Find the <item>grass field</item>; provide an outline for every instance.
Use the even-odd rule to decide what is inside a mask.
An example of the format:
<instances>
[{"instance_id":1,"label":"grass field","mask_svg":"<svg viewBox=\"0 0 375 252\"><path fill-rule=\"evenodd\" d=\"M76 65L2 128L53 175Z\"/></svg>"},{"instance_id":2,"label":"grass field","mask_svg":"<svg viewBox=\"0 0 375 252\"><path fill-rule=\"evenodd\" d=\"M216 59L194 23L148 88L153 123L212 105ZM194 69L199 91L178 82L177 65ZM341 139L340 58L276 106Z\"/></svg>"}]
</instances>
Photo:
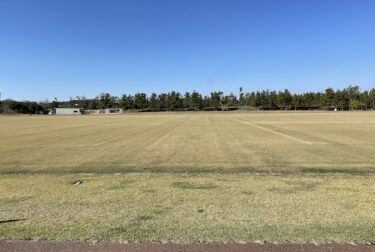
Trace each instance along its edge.
<instances>
[{"instance_id":1,"label":"grass field","mask_svg":"<svg viewBox=\"0 0 375 252\"><path fill-rule=\"evenodd\" d=\"M101 241L151 241L188 242L208 241L225 242L234 241L305 242L375 242L375 187L373 178L360 176L284 177L263 176L207 175L188 176L164 175L89 176L66 175L54 176L0 176L0 219L9 221L0 225L0 238L5 239L96 240ZM78 185L72 184L79 180L84 183Z\"/></svg>"},{"instance_id":2,"label":"grass field","mask_svg":"<svg viewBox=\"0 0 375 252\"><path fill-rule=\"evenodd\" d=\"M139 113L116 116L0 116L0 239L29 239L126 241L211 242L252 242L256 241L285 242L375 242L375 112L261 112L199 113Z\"/></svg>"},{"instance_id":3,"label":"grass field","mask_svg":"<svg viewBox=\"0 0 375 252\"><path fill-rule=\"evenodd\" d=\"M225 173L242 172L332 172L364 173L375 171L375 112L308 112L302 113L284 112L271 112L267 113L156 113L132 114L121 116L66 116L16 117L0 116L0 173L69 173L76 172L99 173L130 172L221 172Z\"/></svg>"}]
</instances>

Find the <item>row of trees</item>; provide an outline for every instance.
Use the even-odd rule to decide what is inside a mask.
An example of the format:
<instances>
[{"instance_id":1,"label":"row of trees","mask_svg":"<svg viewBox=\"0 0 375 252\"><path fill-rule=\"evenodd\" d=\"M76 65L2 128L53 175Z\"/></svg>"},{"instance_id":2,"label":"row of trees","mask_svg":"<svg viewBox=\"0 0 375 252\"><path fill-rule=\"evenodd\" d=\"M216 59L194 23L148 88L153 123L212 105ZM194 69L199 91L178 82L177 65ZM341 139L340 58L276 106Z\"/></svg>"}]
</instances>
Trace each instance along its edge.
<instances>
[{"instance_id":1,"label":"row of trees","mask_svg":"<svg viewBox=\"0 0 375 252\"><path fill-rule=\"evenodd\" d=\"M204 96L197 91L187 92L183 94L174 91L160 94L153 93L149 96L144 93L137 93L133 95L129 95L125 94L120 97L112 95L108 93L103 93L92 99L88 99L84 97L76 97L64 102L58 102L57 100L40 102L6 100L0 101L0 112L37 113L45 113L58 107L77 107L87 109L120 108L126 110L149 111L168 111L191 110L224 110L247 109L282 110L296 110L319 109L329 110L336 109L342 110L367 109L375 109L375 87L369 91L361 91L358 86L351 86L336 91L331 88L327 88L324 92L309 92L301 94L292 94L286 89L282 91L272 91L266 90L248 93L244 93L241 87L238 97L233 94L225 95L222 91L213 92L209 95Z\"/></svg>"},{"instance_id":2,"label":"row of trees","mask_svg":"<svg viewBox=\"0 0 375 252\"><path fill-rule=\"evenodd\" d=\"M7 100L0 101L0 113L12 114L16 113L35 114L47 114L50 108L51 107L50 102L45 102L23 101L16 101L11 99L7 99Z\"/></svg>"}]
</instances>

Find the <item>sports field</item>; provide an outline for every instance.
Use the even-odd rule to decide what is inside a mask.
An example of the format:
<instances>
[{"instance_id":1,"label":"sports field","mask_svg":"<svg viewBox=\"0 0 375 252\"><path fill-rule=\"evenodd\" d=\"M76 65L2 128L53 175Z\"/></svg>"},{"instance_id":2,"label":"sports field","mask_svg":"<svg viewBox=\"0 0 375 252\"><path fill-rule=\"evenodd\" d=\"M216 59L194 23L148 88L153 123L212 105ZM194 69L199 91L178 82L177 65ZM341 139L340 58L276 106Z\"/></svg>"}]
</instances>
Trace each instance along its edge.
<instances>
[{"instance_id":1,"label":"sports field","mask_svg":"<svg viewBox=\"0 0 375 252\"><path fill-rule=\"evenodd\" d=\"M181 243L220 242L330 243L375 243L375 112L210 112L182 113L138 113L114 116L0 116L0 239L23 239L104 241L127 242L152 241Z\"/></svg>"},{"instance_id":2,"label":"sports field","mask_svg":"<svg viewBox=\"0 0 375 252\"><path fill-rule=\"evenodd\" d=\"M157 172L219 172L225 173L242 172L284 172L288 173L301 172L336 172L359 173L375 172L375 112L314 112L212 113L143 113L118 116L76 116L0 117L0 173L75 173L80 172L95 173L140 172L144 171Z\"/></svg>"}]
</instances>

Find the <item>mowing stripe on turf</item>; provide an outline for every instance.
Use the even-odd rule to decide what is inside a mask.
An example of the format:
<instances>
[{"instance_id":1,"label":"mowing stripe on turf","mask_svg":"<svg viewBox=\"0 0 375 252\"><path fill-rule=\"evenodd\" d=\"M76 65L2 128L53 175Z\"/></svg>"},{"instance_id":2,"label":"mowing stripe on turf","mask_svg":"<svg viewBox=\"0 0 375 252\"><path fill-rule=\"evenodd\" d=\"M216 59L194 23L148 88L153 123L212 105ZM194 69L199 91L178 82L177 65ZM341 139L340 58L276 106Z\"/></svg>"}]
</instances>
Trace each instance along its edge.
<instances>
[{"instance_id":1,"label":"mowing stripe on turf","mask_svg":"<svg viewBox=\"0 0 375 252\"><path fill-rule=\"evenodd\" d=\"M297 141L302 143L311 145L314 143L307 141L294 137L287 134L272 130L268 128L261 126L258 125L254 123L247 121L243 121L239 119L232 117L231 118L244 124L250 125L257 128L270 132L286 137Z\"/></svg>"}]
</instances>

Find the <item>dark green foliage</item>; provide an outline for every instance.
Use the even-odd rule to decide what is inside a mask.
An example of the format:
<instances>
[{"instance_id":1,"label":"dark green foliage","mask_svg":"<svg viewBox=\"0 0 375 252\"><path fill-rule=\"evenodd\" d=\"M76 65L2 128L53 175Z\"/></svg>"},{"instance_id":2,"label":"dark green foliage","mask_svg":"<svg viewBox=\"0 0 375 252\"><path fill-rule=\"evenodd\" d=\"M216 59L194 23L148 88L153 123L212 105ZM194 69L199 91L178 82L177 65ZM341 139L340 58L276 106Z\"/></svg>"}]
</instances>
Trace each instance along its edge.
<instances>
[{"instance_id":1,"label":"dark green foliage","mask_svg":"<svg viewBox=\"0 0 375 252\"><path fill-rule=\"evenodd\" d=\"M40 103L28 101L17 101L9 99L0 102L0 113L11 114L17 113L32 114L44 114L48 113L48 111L50 104L47 102L40 102Z\"/></svg>"},{"instance_id":2,"label":"dark green foliage","mask_svg":"<svg viewBox=\"0 0 375 252\"><path fill-rule=\"evenodd\" d=\"M173 91L168 93L153 94L138 93L131 95L124 94L120 98L107 93L102 93L94 99L87 99L84 97L76 97L64 102L58 102L56 98L52 101L37 102L25 101L16 101L9 99L0 101L0 113L6 113L11 114L15 113L40 114L45 114L58 107L77 107L85 109L123 108L124 110L147 111L170 111L211 110L257 109L270 110L307 110L316 109L331 110L335 109L340 110L353 110L358 109L362 110L375 109L375 87L369 91L361 91L359 86L350 86L341 90L334 91L332 88L328 88L323 92L308 92L301 94L293 94L287 89L280 91L273 91L267 90L245 93L241 87L240 92L238 97L233 94L226 95L220 91L211 92L209 96L204 96L197 91L187 92L182 95L178 92Z\"/></svg>"}]
</instances>

